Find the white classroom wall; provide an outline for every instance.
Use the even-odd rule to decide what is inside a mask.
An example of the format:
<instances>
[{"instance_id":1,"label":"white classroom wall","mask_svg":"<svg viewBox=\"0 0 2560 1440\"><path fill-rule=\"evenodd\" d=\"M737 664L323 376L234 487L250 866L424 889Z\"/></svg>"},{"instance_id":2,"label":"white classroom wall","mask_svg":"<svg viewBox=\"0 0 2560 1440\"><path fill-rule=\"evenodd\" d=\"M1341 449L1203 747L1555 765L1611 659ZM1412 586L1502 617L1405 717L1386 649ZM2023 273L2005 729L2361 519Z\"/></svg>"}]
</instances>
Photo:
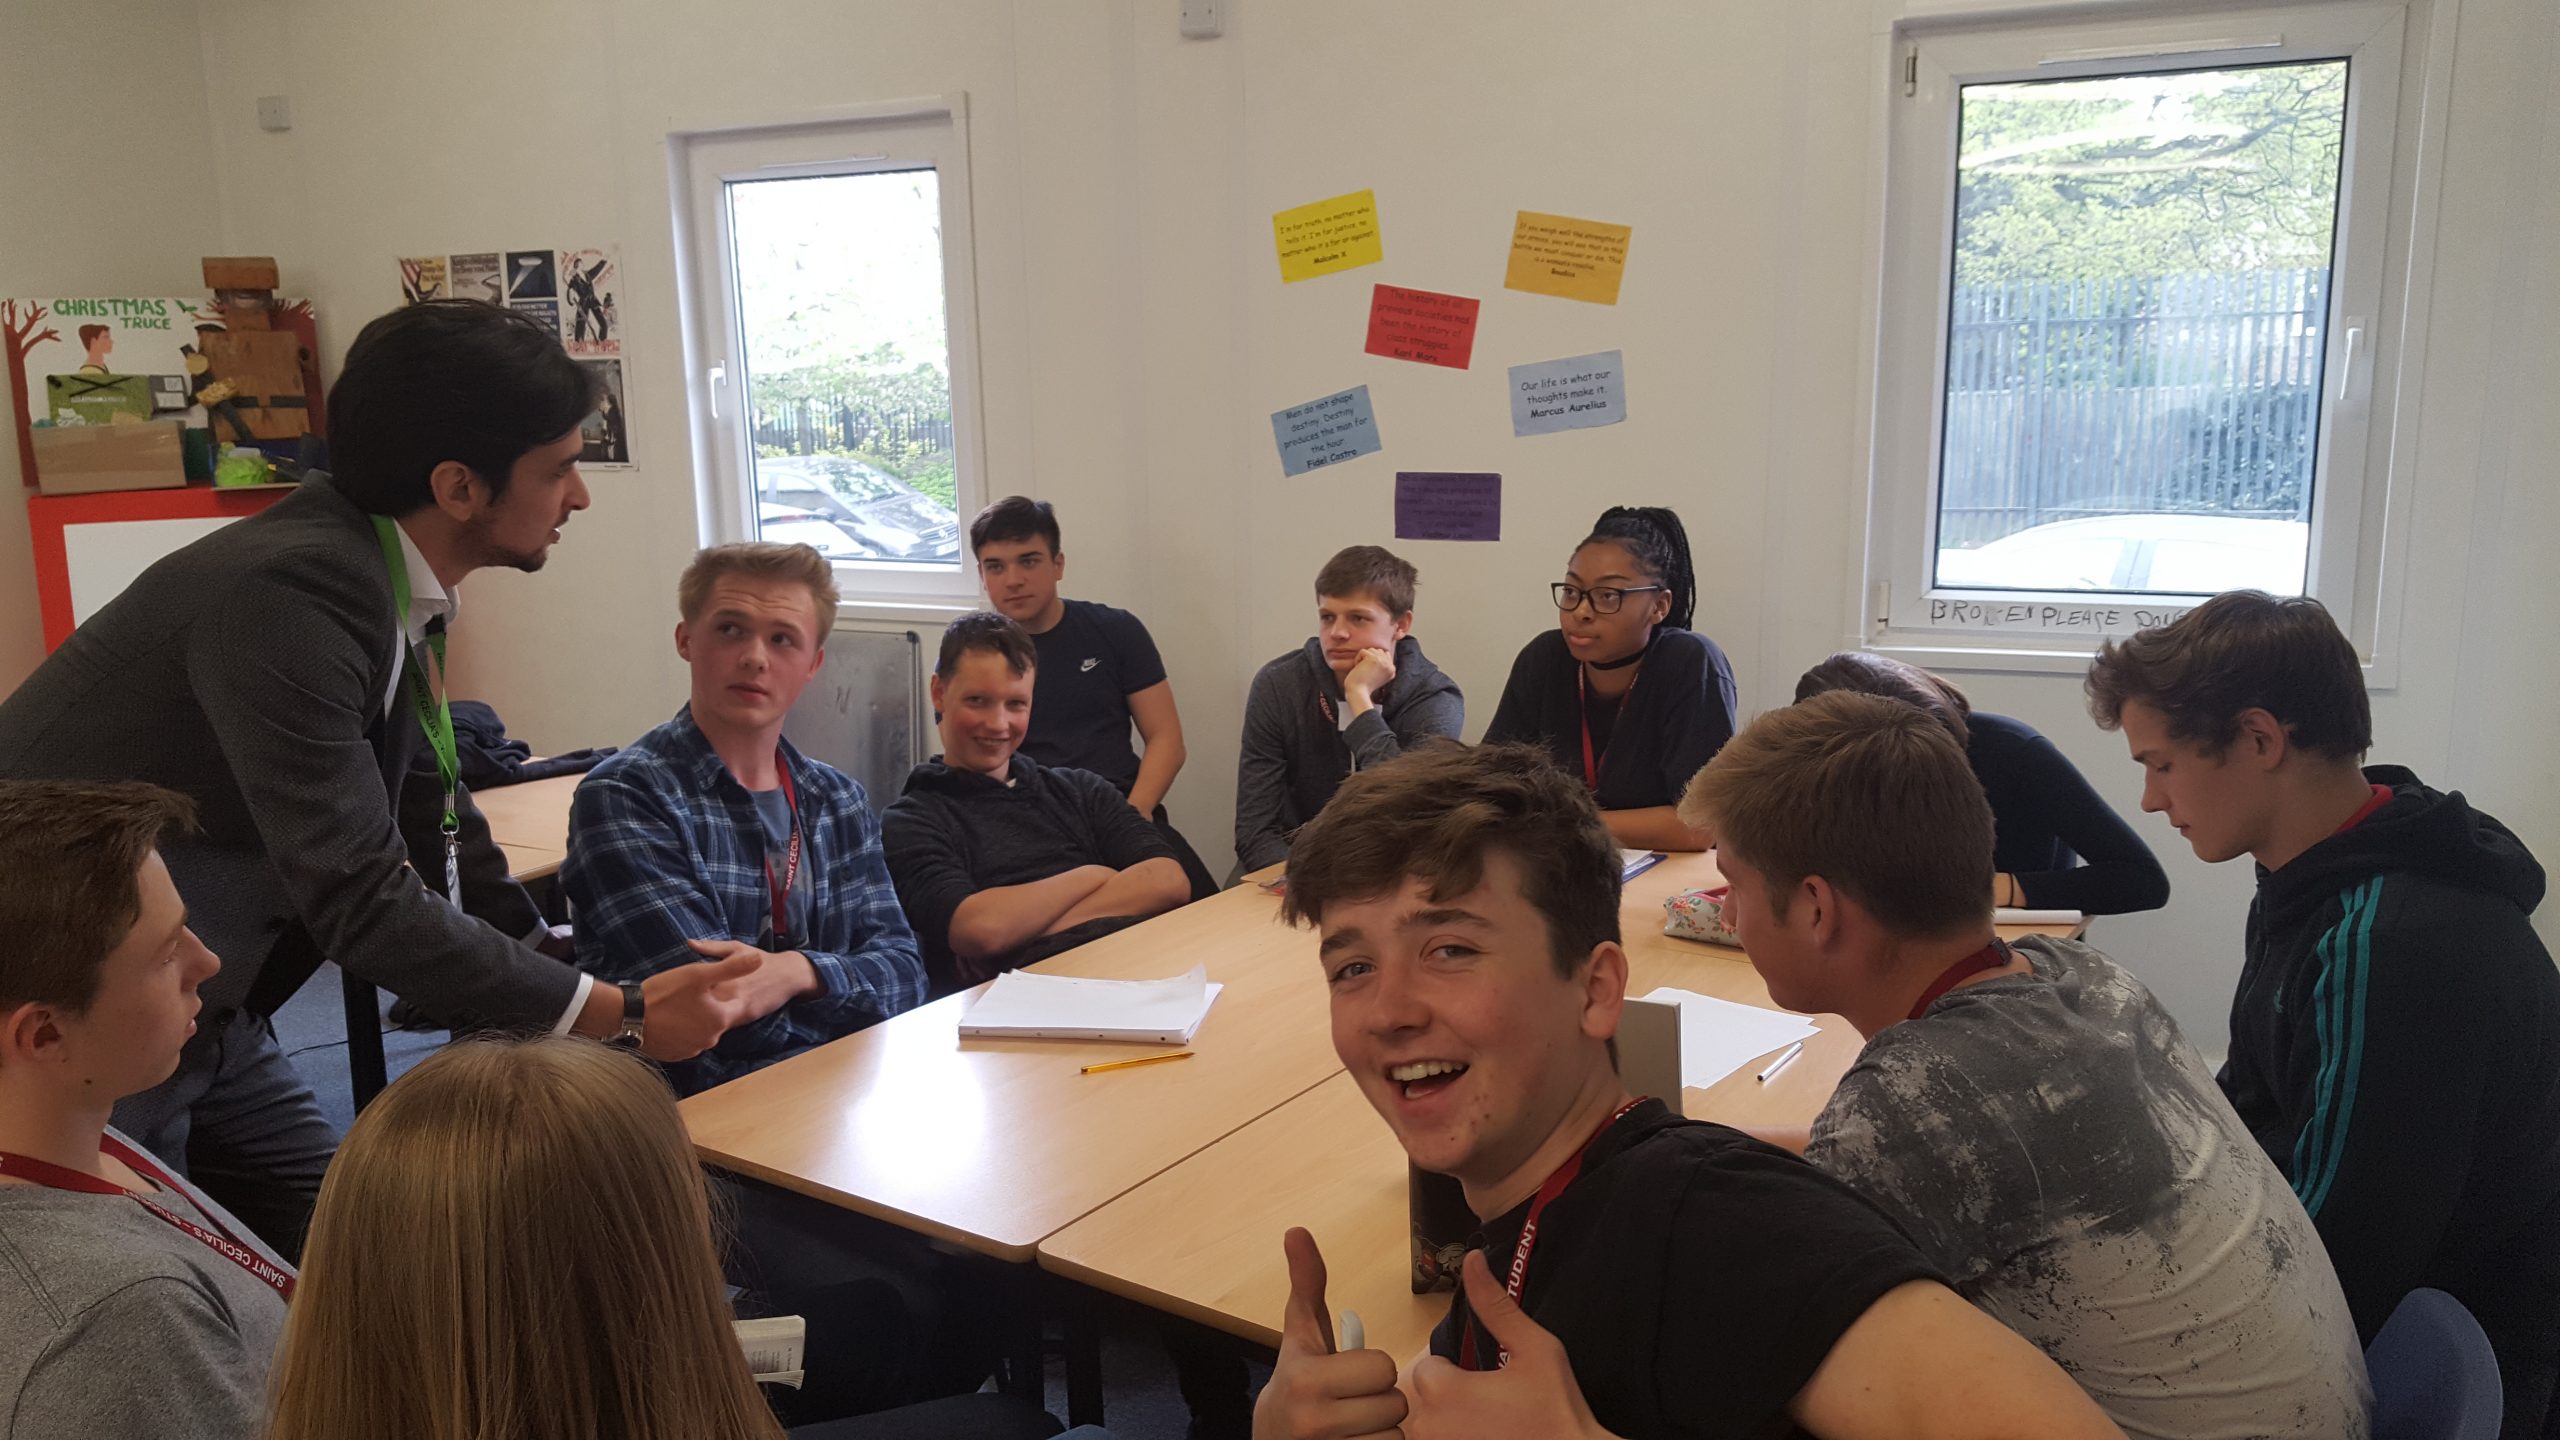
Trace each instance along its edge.
<instances>
[{"instance_id":1,"label":"white classroom wall","mask_svg":"<svg viewBox=\"0 0 2560 1440\"><path fill-rule=\"evenodd\" d=\"M200 257L222 251L195 0L85 0L71 6L0 0L0 297L191 293L200 288ZM0 536L0 695L13 688L43 657L32 556L16 445L0 435Z\"/></svg>"},{"instance_id":2,"label":"white classroom wall","mask_svg":"<svg viewBox=\"0 0 2560 1440\"><path fill-rule=\"evenodd\" d=\"M1852 634L1848 595L1863 539L1867 370L1889 6L1862 0L1607 0L1566 11L1524 0L1235 0L1224 39L1180 40L1176 0L750 0L714 11L664 0L460 1L428 11L378 0L200 0L221 249L272 254L319 305L328 349L397 298L393 260L406 252L619 242L626 262L635 471L593 476L597 498L540 575L475 577L456 646L458 676L541 748L619 742L665 716L683 696L670 642L672 577L699 537L676 316L665 133L674 126L792 119L828 107L965 91L970 107L989 486L1055 500L1066 523L1072 593L1129 605L1150 621L1176 681L1192 755L1170 807L1215 869L1226 863L1235 739L1249 674L1307 633L1312 572L1335 547L1390 538L1394 470L1495 470L1506 476L1501 543L1399 545L1424 572L1417 633L1466 688L1480 733L1519 643L1553 619L1542 589L1602 505L1667 502L1689 518L1703 575L1698 620L1734 657L1748 711L1785 700L1796 672ZM2560 787L2549 742L2560 693L2540 653L2560 600L2544 551L2560 538L2560 98L2560 6L2529 0L2438 0L2453 51L2422 393L2408 398L2416 483L2398 688L2375 696L2379 755L2476 794L2560 862ZM2105 921L2099 939L2153 981L2206 1050L2219 1052L2249 875L2198 866L2158 820L2140 819L2177 886L2170 911ZM1625 297L1612 309L1501 290L1511 214L1525 207L1634 225ZM1626 351L1630 421L1606 430L1514 440L1501 387L1505 365L1613 348ZM1460 373L1362 356L1362 318L1376 281L1483 297L1473 370ZM1272 210L1373 186L1386 239L1384 264L1283 288L1271 250ZM2138 784L2119 741L2088 726L2070 677L1963 675L1980 704L2039 725L2128 811ZM1361 382L1376 397L1384 453L1294 481L1279 478L1268 413ZM254 96L289 91L294 131L259 132ZM17 288L63 283L0 252ZM140 81L99 60L94 81L119 92Z\"/></svg>"}]
</instances>

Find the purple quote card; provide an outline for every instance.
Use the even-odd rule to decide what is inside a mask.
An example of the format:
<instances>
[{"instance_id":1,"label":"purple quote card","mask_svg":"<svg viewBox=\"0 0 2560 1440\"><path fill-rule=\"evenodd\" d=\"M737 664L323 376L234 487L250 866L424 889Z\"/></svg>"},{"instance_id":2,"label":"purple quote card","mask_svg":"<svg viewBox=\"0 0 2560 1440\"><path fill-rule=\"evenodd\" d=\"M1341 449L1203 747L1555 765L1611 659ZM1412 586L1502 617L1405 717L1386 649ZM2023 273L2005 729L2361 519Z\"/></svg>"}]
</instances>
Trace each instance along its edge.
<instances>
[{"instance_id":1,"label":"purple quote card","mask_svg":"<svg viewBox=\"0 0 2560 1440\"><path fill-rule=\"evenodd\" d=\"M1395 496L1395 537L1401 540L1497 541L1500 537L1501 477L1495 473L1397 472Z\"/></svg>"}]
</instances>

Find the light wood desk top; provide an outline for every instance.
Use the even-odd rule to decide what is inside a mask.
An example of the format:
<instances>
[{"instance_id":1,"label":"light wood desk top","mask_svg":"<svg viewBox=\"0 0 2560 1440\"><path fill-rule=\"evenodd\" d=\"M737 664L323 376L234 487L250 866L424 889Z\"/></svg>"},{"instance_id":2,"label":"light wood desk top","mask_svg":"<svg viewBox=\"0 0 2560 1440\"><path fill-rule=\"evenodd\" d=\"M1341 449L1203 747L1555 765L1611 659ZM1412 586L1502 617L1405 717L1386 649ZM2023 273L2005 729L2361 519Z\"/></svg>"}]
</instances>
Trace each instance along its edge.
<instances>
[{"instance_id":1,"label":"light wood desk top","mask_svg":"<svg viewBox=\"0 0 2560 1440\"><path fill-rule=\"evenodd\" d=\"M1042 973L1128 979L1165 977L1199 964L1226 987L1199 1030L1192 1060L1086 1076L1083 1065L1164 1048L1058 1041L961 1040L956 1025L976 991L946 998L682 1102L696 1149L714 1164L1000 1258L1027 1261L1040 1240L1341 1070L1332 1048L1314 935L1279 924L1277 898L1247 884L1090 943L1036 967Z\"/></svg>"},{"instance_id":2,"label":"light wood desk top","mask_svg":"<svg viewBox=\"0 0 2560 1440\"><path fill-rule=\"evenodd\" d=\"M1403 1150L1348 1073L1342 1073L1041 1243L1043 1268L1272 1346L1288 1290L1280 1236L1293 1224L1308 1227L1328 1260L1330 1308L1360 1313L1371 1345L1404 1362L1420 1352L1449 1303L1446 1293L1416 1297L1410 1289L1407 1165ZM1662 899L1675 891L1717 884L1711 855L1676 856L1628 883L1622 916L1632 996L1666 985L1772 1009L1766 988L1741 951L1674 939L1661 933ZM1864 1043L1843 1018L1826 1014L1804 1053L1764 1085L1750 1063L1710 1088L1685 1091L1685 1114L1742 1126L1801 1126L1811 1122ZM2036 931L2003 926L2008 939Z\"/></svg>"},{"instance_id":3,"label":"light wood desk top","mask_svg":"<svg viewBox=\"0 0 2560 1440\"><path fill-rule=\"evenodd\" d=\"M553 870L566 850L572 797L584 774L572 774L473 791L470 796L487 821L492 839L517 860L519 853L539 864L544 856ZM530 878L520 869L516 871L518 879Z\"/></svg>"},{"instance_id":4,"label":"light wood desk top","mask_svg":"<svg viewBox=\"0 0 2560 1440\"><path fill-rule=\"evenodd\" d=\"M557 873L566 857L561 851L499 842L498 847L507 859L511 876L520 883L549 878Z\"/></svg>"}]
</instances>

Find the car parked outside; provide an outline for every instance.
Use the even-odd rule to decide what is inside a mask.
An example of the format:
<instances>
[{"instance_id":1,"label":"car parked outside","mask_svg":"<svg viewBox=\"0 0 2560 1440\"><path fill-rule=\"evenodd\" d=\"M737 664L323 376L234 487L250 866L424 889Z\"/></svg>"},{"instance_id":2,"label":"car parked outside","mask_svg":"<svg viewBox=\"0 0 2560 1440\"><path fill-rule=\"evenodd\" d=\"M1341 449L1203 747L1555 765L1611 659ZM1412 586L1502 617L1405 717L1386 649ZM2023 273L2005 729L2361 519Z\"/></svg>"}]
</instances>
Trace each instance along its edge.
<instances>
[{"instance_id":1,"label":"car parked outside","mask_svg":"<svg viewBox=\"0 0 2560 1440\"><path fill-rule=\"evenodd\" d=\"M952 509L880 468L855 459L835 456L759 457L754 463L760 501L806 514L839 531L852 552L838 556L818 547L833 558L907 561L952 564L959 558L959 521ZM762 538L781 539L767 530Z\"/></svg>"},{"instance_id":2,"label":"car parked outside","mask_svg":"<svg viewBox=\"0 0 2560 1440\"><path fill-rule=\"evenodd\" d=\"M2233 589L2255 589L2278 595L2299 595L2304 589L2309 526L2305 521L2243 516L2154 513L2085 517L2037 525L1971 549L1940 549L1934 582L1939 589L2159 593L2207 596Z\"/></svg>"}]
</instances>

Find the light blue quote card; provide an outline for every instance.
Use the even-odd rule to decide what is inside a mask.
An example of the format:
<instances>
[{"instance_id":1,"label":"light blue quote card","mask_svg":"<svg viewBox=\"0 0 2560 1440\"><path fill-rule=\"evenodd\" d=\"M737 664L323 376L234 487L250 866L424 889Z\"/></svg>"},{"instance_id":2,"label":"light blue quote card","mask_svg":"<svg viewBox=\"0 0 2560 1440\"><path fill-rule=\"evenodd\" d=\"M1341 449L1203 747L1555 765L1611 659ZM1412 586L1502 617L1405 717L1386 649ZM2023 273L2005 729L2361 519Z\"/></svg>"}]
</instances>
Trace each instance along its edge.
<instances>
[{"instance_id":1,"label":"light blue quote card","mask_svg":"<svg viewBox=\"0 0 2560 1440\"><path fill-rule=\"evenodd\" d=\"M1508 374L1515 437L1620 423L1626 417L1622 352L1612 351L1510 367Z\"/></svg>"},{"instance_id":2,"label":"light blue quote card","mask_svg":"<svg viewBox=\"0 0 2560 1440\"><path fill-rule=\"evenodd\" d=\"M1273 428L1285 475L1291 476L1372 453L1382 448L1367 385L1363 385L1272 414Z\"/></svg>"}]
</instances>

